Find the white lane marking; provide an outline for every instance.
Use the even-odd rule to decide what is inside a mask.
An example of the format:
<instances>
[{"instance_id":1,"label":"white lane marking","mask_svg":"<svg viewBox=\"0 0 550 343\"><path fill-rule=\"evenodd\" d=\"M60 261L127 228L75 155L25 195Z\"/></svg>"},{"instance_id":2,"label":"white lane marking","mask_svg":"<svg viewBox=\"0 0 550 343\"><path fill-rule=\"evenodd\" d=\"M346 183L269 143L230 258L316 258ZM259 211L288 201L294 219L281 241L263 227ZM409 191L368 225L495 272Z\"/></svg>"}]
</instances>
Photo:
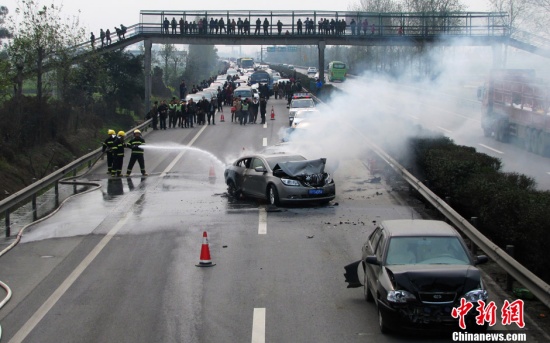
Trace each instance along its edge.
<instances>
[{"instance_id":1,"label":"white lane marking","mask_svg":"<svg viewBox=\"0 0 550 343\"><path fill-rule=\"evenodd\" d=\"M160 175L161 178L166 176L167 172L169 172L176 164L182 157L187 151L188 150L182 150L174 159L165 169ZM192 146L193 144L198 138L206 128L208 126L204 125L201 129L186 146Z\"/></svg>"},{"instance_id":2,"label":"white lane marking","mask_svg":"<svg viewBox=\"0 0 550 343\"><path fill-rule=\"evenodd\" d=\"M490 147L483 144L479 143L479 145L485 148L500 154L504 154L504 153L500 151Z\"/></svg>"},{"instance_id":3,"label":"white lane marking","mask_svg":"<svg viewBox=\"0 0 550 343\"><path fill-rule=\"evenodd\" d=\"M267 123L266 121L263 125L263 128L267 128Z\"/></svg>"},{"instance_id":4,"label":"white lane marking","mask_svg":"<svg viewBox=\"0 0 550 343\"><path fill-rule=\"evenodd\" d=\"M412 115L407 115L410 117L416 120L419 120L419 118Z\"/></svg>"},{"instance_id":5,"label":"white lane marking","mask_svg":"<svg viewBox=\"0 0 550 343\"><path fill-rule=\"evenodd\" d=\"M439 126L437 126L437 128L450 134L453 132L449 130Z\"/></svg>"},{"instance_id":6,"label":"white lane marking","mask_svg":"<svg viewBox=\"0 0 550 343\"><path fill-rule=\"evenodd\" d=\"M259 217L258 234L260 235L265 234L263 235L267 234L267 213L266 209L262 207L262 208L259 209Z\"/></svg>"},{"instance_id":7,"label":"white lane marking","mask_svg":"<svg viewBox=\"0 0 550 343\"><path fill-rule=\"evenodd\" d=\"M264 148L265 147L267 146L267 138L264 137L263 140L262 144Z\"/></svg>"},{"instance_id":8,"label":"white lane marking","mask_svg":"<svg viewBox=\"0 0 550 343\"><path fill-rule=\"evenodd\" d=\"M266 312L266 308L254 308L253 317L252 337L251 342L254 343L265 343L265 328Z\"/></svg>"},{"instance_id":9,"label":"white lane marking","mask_svg":"<svg viewBox=\"0 0 550 343\"><path fill-rule=\"evenodd\" d=\"M18 331L8 343L17 343L22 342L59 300L84 271L94 260L109 242L126 223L130 217L127 213L125 217L121 218L111 230L103 238L63 282L44 303Z\"/></svg>"}]
</instances>

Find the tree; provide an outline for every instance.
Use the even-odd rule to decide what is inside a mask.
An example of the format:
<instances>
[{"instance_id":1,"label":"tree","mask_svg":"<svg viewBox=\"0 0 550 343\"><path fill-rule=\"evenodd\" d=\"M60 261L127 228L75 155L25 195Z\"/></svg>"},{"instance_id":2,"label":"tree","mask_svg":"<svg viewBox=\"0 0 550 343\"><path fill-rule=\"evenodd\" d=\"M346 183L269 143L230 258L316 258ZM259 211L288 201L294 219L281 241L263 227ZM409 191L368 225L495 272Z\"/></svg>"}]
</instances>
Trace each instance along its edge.
<instances>
[{"instance_id":1,"label":"tree","mask_svg":"<svg viewBox=\"0 0 550 343\"><path fill-rule=\"evenodd\" d=\"M8 15L9 11L7 7L5 6L0 6L0 47L2 44L2 39L8 38L12 38L12 35L9 29L4 26L6 17Z\"/></svg>"},{"instance_id":2,"label":"tree","mask_svg":"<svg viewBox=\"0 0 550 343\"><path fill-rule=\"evenodd\" d=\"M177 51L177 48L172 44L163 44L160 49L159 54L162 59L164 62L164 83L168 83L169 78L168 67L169 63L169 59L173 58Z\"/></svg>"},{"instance_id":3,"label":"tree","mask_svg":"<svg viewBox=\"0 0 550 343\"><path fill-rule=\"evenodd\" d=\"M204 79L208 78L213 75L217 75L217 62L218 58L217 53L217 49L212 45L190 45L187 59L186 68L184 74L184 79L189 81L190 83L199 82Z\"/></svg>"},{"instance_id":4,"label":"tree","mask_svg":"<svg viewBox=\"0 0 550 343\"><path fill-rule=\"evenodd\" d=\"M532 7L527 1L521 0L490 0L491 5L493 10L499 12L504 12L508 13L508 17L502 19L503 21L501 24L509 28L511 37L522 27L524 27L524 22L529 20ZM507 60L508 44L504 44L504 55L502 61L502 67L506 67Z\"/></svg>"},{"instance_id":5,"label":"tree","mask_svg":"<svg viewBox=\"0 0 550 343\"><path fill-rule=\"evenodd\" d=\"M12 43L9 46L9 53L14 65L19 66L36 75L37 83L37 97L39 104L42 102L43 94L43 82L44 66L45 62L53 64L64 54L68 54L68 48L76 42L78 38L84 36L84 31L78 27L78 18L61 18L61 7L58 7L53 4L41 7L33 0L21 0L21 8L16 8L16 14L22 16L23 18L19 24L12 18L10 30L14 35Z\"/></svg>"}]
</instances>

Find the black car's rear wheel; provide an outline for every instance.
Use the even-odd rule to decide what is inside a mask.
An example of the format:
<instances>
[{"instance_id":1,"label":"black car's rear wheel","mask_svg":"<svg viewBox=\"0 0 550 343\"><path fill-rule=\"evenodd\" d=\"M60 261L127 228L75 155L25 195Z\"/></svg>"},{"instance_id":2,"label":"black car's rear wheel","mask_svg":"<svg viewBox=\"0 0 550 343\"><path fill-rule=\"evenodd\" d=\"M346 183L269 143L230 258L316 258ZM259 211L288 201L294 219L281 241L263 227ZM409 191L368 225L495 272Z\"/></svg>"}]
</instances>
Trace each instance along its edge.
<instances>
[{"instance_id":1,"label":"black car's rear wheel","mask_svg":"<svg viewBox=\"0 0 550 343\"><path fill-rule=\"evenodd\" d=\"M233 180L229 180L228 183L228 194L232 197L236 199L239 199L241 195L241 191L237 188Z\"/></svg>"},{"instance_id":2,"label":"black car's rear wheel","mask_svg":"<svg viewBox=\"0 0 550 343\"><path fill-rule=\"evenodd\" d=\"M270 204L275 206L279 206L280 204L280 202L278 192L275 186L274 185L270 185L268 188L268 199Z\"/></svg>"},{"instance_id":3,"label":"black car's rear wheel","mask_svg":"<svg viewBox=\"0 0 550 343\"><path fill-rule=\"evenodd\" d=\"M364 296L366 301L369 302L373 302L374 299L372 293L371 293L368 285L368 281L366 269L364 275L364 280L363 284L364 286Z\"/></svg>"}]
</instances>

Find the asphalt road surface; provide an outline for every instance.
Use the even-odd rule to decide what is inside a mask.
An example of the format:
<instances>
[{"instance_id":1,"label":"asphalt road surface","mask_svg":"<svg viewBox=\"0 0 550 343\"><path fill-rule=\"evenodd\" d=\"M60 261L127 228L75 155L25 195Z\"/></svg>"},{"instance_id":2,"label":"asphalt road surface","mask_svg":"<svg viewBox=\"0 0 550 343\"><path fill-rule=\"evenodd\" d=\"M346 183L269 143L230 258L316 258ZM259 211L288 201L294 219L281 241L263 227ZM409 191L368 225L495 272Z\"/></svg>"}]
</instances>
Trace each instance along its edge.
<instances>
[{"instance_id":1,"label":"asphalt road surface","mask_svg":"<svg viewBox=\"0 0 550 343\"><path fill-rule=\"evenodd\" d=\"M355 342L448 341L447 337L412 337L398 334L382 335L378 328L375 305L365 303L361 289L346 289L343 274L345 265L360 258L362 244L377 222L385 219L420 218L415 208L389 191L384 183L368 183L373 176L365 166L363 156L353 156L342 159L334 173L338 197L327 206L269 208L265 202L228 199L223 178L223 167L244 152L256 151L279 141L279 130L287 125L287 110L283 100L270 100L268 114L273 106L277 119L260 124L242 126L230 122L227 106L225 121L212 125L147 132L145 138L149 147L144 154L149 177L109 178L104 165L99 165L86 178L99 181L103 188L71 199L52 217L33 226L26 231L20 244L1 259L0 276L14 291L13 299L0 311L4 342L291 342ZM211 256L216 266L198 269L203 234L206 230Z\"/></svg>"}]
</instances>

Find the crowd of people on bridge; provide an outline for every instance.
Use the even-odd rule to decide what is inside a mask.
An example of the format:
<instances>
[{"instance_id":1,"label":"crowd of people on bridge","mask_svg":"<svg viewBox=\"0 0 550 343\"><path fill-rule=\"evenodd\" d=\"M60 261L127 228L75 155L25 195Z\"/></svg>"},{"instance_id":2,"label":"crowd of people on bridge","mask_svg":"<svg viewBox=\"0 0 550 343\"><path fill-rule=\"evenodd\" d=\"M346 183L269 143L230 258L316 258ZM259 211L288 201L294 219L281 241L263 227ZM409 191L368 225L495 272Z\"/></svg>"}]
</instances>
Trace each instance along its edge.
<instances>
[{"instance_id":1,"label":"crowd of people on bridge","mask_svg":"<svg viewBox=\"0 0 550 343\"><path fill-rule=\"evenodd\" d=\"M320 18L316 24L314 19L308 17L303 20L299 18L296 23L290 24L283 24L280 19L273 26L266 16L263 20L259 18L253 23L247 18L228 19L220 18L201 18L197 21L187 21L182 17L178 20L174 17L170 20L165 16L162 25L162 34L178 34L182 35L191 34L210 34L269 35L273 34L272 29L276 31L277 35L288 35L292 34L299 35L344 35L348 34L355 35L373 35L377 33L377 26L373 23L369 23L367 18L355 20L353 17L349 23L344 19L332 18ZM396 26L394 32L400 35L405 34L402 26ZM251 32L251 26L254 26L254 33ZM284 34L283 29L287 29Z\"/></svg>"},{"instance_id":2,"label":"crowd of people on bridge","mask_svg":"<svg viewBox=\"0 0 550 343\"><path fill-rule=\"evenodd\" d=\"M102 48L108 45L112 44L111 33L112 32L108 29L104 30L100 28L100 34L99 38L101 43L101 48ZM117 36L119 41L125 39L125 35L127 31L127 27L122 24L121 23L120 28L116 27L114 27ZM96 37L93 32L91 32L90 39L90 41L92 49L95 49Z\"/></svg>"}]
</instances>

